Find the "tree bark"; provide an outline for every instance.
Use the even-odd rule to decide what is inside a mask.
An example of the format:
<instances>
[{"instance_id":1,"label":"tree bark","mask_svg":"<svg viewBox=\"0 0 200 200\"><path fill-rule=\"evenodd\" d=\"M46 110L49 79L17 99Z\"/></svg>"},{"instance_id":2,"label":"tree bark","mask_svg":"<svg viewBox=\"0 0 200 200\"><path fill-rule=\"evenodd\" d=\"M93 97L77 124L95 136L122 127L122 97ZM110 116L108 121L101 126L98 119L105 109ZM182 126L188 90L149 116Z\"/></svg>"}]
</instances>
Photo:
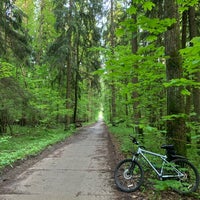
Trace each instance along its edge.
<instances>
[{"instance_id":1,"label":"tree bark","mask_svg":"<svg viewBox=\"0 0 200 200\"><path fill-rule=\"evenodd\" d=\"M175 0L165 0L164 6L165 10L165 17L170 18L174 18L178 21L170 27L165 34L165 53L168 57L166 61L166 69L167 81L170 81L174 79L180 79L182 76L182 69L181 58L179 54L180 44L180 32L179 19L178 6ZM173 116L171 115L175 115L173 119L167 121L167 136L168 140L174 144L176 148L178 153L184 155L186 154L186 132L185 119L181 116L184 112L184 99L181 93L182 87L178 86L167 87L167 114Z\"/></svg>"},{"instance_id":2,"label":"tree bark","mask_svg":"<svg viewBox=\"0 0 200 200\"><path fill-rule=\"evenodd\" d=\"M195 7L190 7L188 12L189 18L189 30L190 40L191 40L198 35L197 32L197 26L195 14ZM192 93L193 101L194 111L196 114L197 115L193 117L193 119L195 122L200 123L200 89L198 88L193 88ZM196 82L200 82L200 72L198 72L194 74L194 79ZM196 144L197 144L197 148L199 151L200 147L200 139L197 139ZM199 132L197 129L196 134L199 134ZM191 45L193 45L192 42Z\"/></svg>"},{"instance_id":3,"label":"tree bark","mask_svg":"<svg viewBox=\"0 0 200 200\"><path fill-rule=\"evenodd\" d=\"M41 59L43 52L43 42L44 44L43 40L44 30L43 31L44 27L43 28L44 24L44 15L43 11L44 13L45 4L44 0L40 0L39 6L40 6L38 16L39 14L38 18L39 16L39 24L37 38L39 47L36 55L36 59L37 63L41 64L39 63L41 63Z\"/></svg>"},{"instance_id":4,"label":"tree bark","mask_svg":"<svg viewBox=\"0 0 200 200\"><path fill-rule=\"evenodd\" d=\"M187 13L189 12L185 11L182 13L182 48L185 48L186 47L187 37L187 20L188 16L187 18L188 14Z\"/></svg>"},{"instance_id":5,"label":"tree bark","mask_svg":"<svg viewBox=\"0 0 200 200\"><path fill-rule=\"evenodd\" d=\"M1 135L5 133L7 133L8 121L8 110L4 108L0 110L0 133Z\"/></svg>"},{"instance_id":6,"label":"tree bark","mask_svg":"<svg viewBox=\"0 0 200 200\"><path fill-rule=\"evenodd\" d=\"M71 122L71 116L70 112L71 108L71 79L72 59L71 53L72 39L72 33L71 27L69 27L69 31L67 36L68 38L68 49L67 62L66 79L66 107L68 114L66 114L65 130L69 129L69 126ZM72 17L72 0L70 0L69 4L69 8L68 23L71 24L70 22Z\"/></svg>"},{"instance_id":7,"label":"tree bark","mask_svg":"<svg viewBox=\"0 0 200 200\"><path fill-rule=\"evenodd\" d=\"M190 40L191 40L195 37L197 36L197 28L195 14L195 9L194 7L190 7L188 12L189 16L189 26ZM198 88L193 88L193 99L194 111L196 114L195 118L193 119L197 122L200 122L200 89ZM194 78L196 82L200 82L200 72L198 72L194 74L195 76L195 78Z\"/></svg>"},{"instance_id":8,"label":"tree bark","mask_svg":"<svg viewBox=\"0 0 200 200\"><path fill-rule=\"evenodd\" d=\"M114 120L116 119L116 90L114 80L112 80L111 87L111 94L112 92L111 101L111 123L114 124ZM111 38L110 38L112 55L114 55L115 40L114 36L115 37L114 33L115 29L114 24L114 2L115 1L111 0Z\"/></svg>"},{"instance_id":9,"label":"tree bark","mask_svg":"<svg viewBox=\"0 0 200 200\"><path fill-rule=\"evenodd\" d=\"M80 39L79 35L77 36L78 40L77 39L75 46L76 44L76 53L75 57L76 59L75 64L76 62L75 78L74 94L74 107L73 122L75 124L77 120L77 116L78 104L79 86L79 80L80 82L79 78L80 80L79 75L79 64L80 66L79 57L79 39Z\"/></svg>"},{"instance_id":10,"label":"tree bark","mask_svg":"<svg viewBox=\"0 0 200 200\"><path fill-rule=\"evenodd\" d=\"M138 134L142 133L142 128L141 130L139 126L141 115L141 113L138 107L139 105L139 95L137 90L136 90L132 92L133 102L133 119L135 126L135 130L136 134ZM136 31L132 33L132 39L131 43L132 47L132 53L135 54L137 53L138 48L137 33L137 29ZM133 65L134 71L135 73L133 79L132 77L132 82L134 85L138 83L138 77L137 70L138 72L138 67L137 65ZM137 17L136 15L132 15L132 19L135 24L137 23Z\"/></svg>"}]
</instances>

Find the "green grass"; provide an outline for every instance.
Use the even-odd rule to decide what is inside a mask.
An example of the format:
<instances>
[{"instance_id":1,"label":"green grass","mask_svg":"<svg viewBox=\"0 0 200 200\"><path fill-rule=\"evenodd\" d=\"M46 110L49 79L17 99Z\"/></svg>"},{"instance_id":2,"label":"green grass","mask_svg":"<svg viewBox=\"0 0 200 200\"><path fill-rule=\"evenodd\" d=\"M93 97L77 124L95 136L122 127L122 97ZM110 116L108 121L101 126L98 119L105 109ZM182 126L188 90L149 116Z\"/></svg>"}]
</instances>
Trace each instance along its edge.
<instances>
[{"instance_id":1,"label":"green grass","mask_svg":"<svg viewBox=\"0 0 200 200\"><path fill-rule=\"evenodd\" d=\"M115 127L109 126L109 131L116 137L120 144L121 150L121 152L130 158L131 154L130 152L135 152L135 151L137 147L130 140L129 134L130 136L130 134L138 139L140 145L144 145L146 149L160 154L164 154L165 156L165 150L161 149L161 145L166 143L165 138L165 136L160 133L153 132L151 131L144 133L143 138L139 137L134 133L132 128L120 127ZM198 150L195 145L197 141L193 140L190 146L191 147L187 149L187 156L190 162L192 162L194 165L198 170L200 173L200 166ZM155 178L155 174L153 173L148 173L149 177L149 181L152 175L153 179L150 182L155 186L153 187L158 188L153 192L158 193L163 190L168 189L170 185L171 187L171 182L160 181L156 179ZM146 162L145 162L141 159L140 161L142 165L144 170L148 172L149 168L149 167ZM161 164L159 160L156 160L155 156L153 159L152 157L149 159L157 164ZM198 197L196 198L199 198L199 189L198 192L193 194L193 195Z\"/></svg>"},{"instance_id":2,"label":"green grass","mask_svg":"<svg viewBox=\"0 0 200 200\"><path fill-rule=\"evenodd\" d=\"M116 137L121 145L121 149L122 153L126 154L131 151L131 152L138 147L132 143L130 139L129 135L131 135L137 138L137 139L140 144L145 146L145 148L151 151L163 153L165 152L160 148L161 145L165 143L163 137L162 139L162 135L158 135L157 133L144 133L143 137L142 138L138 136L134 133L133 128L121 127L111 127L113 126L109 127L109 131Z\"/></svg>"},{"instance_id":3,"label":"green grass","mask_svg":"<svg viewBox=\"0 0 200 200\"><path fill-rule=\"evenodd\" d=\"M131 128L120 127L116 127L110 126L109 129L110 132L116 137L120 144L121 150L124 154L128 154L131 149L132 149L133 145L129 138L129 135L133 135L133 129Z\"/></svg>"},{"instance_id":4,"label":"green grass","mask_svg":"<svg viewBox=\"0 0 200 200\"><path fill-rule=\"evenodd\" d=\"M75 130L63 131L63 128L48 129L40 127L33 128L29 127L23 127L15 126L13 132L15 133L12 135L5 135L0 137L0 169L2 169L6 166L12 166L12 165L15 161L24 159L28 156L32 155L36 155L43 150L48 146L56 143L63 140L71 135L74 131Z\"/></svg>"},{"instance_id":5,"label":"green grass","mask_svg":"<svg viewBox=\"0 0 200 200\"><path fill-rule=\"evenodd\" d=\"M165 136L158 132L154 131L147 131L143 134L143 138L138 136L134 133L132 128L127 128L122 126L116 127L109 126L109 131L116 137L120 144L121 150L126 156L130 157L130 152L131 152L135 151L137 147L131 141L129 136L130 134L138 139L140 145L144 145L147 150L155 152L161 154L165 154L165 150L164 150L160 148L162 144L166 144ZM197 141L193 140L192 141L191 145L187 148L187 157L189 161L193 163L200 173L200 166L198 150L195 145Z\"/></svg>"}]
</instances>

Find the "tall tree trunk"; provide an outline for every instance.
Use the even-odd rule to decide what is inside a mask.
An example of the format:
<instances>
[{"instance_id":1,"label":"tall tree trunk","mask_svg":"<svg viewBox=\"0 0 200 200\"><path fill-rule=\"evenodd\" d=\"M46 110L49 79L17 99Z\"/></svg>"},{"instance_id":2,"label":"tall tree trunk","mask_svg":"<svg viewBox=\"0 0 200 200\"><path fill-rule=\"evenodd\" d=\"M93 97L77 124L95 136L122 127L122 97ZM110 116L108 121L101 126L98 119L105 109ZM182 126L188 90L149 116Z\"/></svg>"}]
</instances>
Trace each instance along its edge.
<instances>
[{"instance_id":1,"label":"tall tree trunk","mask_svg":"<svg viewBox=\"0 0 200 200\"><path fill-rule=\"evenodd\" d=\"M182 48L185 48L186 47L187 37L187 24L188 12L186 11L185 10L182 14Z\"/></svg>"},{"instance_id":2,"label":"tall tree trunk","mask_svg":"<svg viewBox=\"0 0 200 200\"><path fill-rule=\"evenodd\" d=\"M75 88L74 93L74 109L73 120L74 125L75 124L77 120L77 115L78 101L78 72L74 72L76 73L75 78L75 86L74 90Z\"/></svg>"},{"instance_id":3,"label":"tall tree trunk","mask_svg":"<svg viewBox=\"0 0 200 200\"><path fill-rule=\"evenodd\" d=\"M44 33L43 29L44 23L44 14L45 2L44 0L40 0L40 2L38 3L40 7L39 10L38 16L39 20L38 34L37 38L39 47L37 52L36 59L37 63L39 64L41 63L41 59L43 52L43 37Z\"/></svg>"},{"instance_id":4,"label":"tall tree trunk","mask_svg":"<svg viewBox=\"0 0 200 200\"><path fill-rule=\"evenodd\" d=\"M68 49L69 49L67 57L67 62L66 79L66 108L68 113L69 111L69 114L66 114L65 130L67 130L68 129L71 122L71 116L70 112L71 108L71 79L72 59L71 53L72 54L71 50L72 48L72 30L70 26L69 28L69 32L67 36L68 38ZM69 8L68 23L71 24L72 16L72 0L70 0L69 4Z\"/></svg>"},{"instance_id":5,"label":"tall tree trunk","mask_svg":"<svg viewBox=\"0 0 200 200\"><path fill-rule=\"evenodd\" d=\"M67 80L66 85L66 106L67 112L70 112L71 106L71 62L70 57L72 56L68 56L67 65L67 71L66 76ZM66 118L65 129L66 130L68 129L71 122L71 116L70 114L66 114Z\"/></svg>"},{"instance_id":6,"label":"tall tree trunk","mask_svg":"<svg viewBox=\"0 0 200 200\"><path fill-rule=\"evenodd\" d=\"M114 80L112 80L111 87L111 94L112 92L111 101L111 121L113 124L116 117L116 90ZM111 0L111 39L110 37L111 47L112 55L114 55L115 39L114 40L115 35L114 30L115 32L114 21L114 2L115 1Z\"/></svg>"},{"instance_id":7,"label":"tall tree trunk","mask_svg":"<svg viewBox=\"0 0 200 200\"><path fill-rule=\"evenodd\" d=\"M140 111L138 107L139 107L139 99L138 91L136 90L132 92L133 102L133 122L135 125L135 131L137 134L142 133L142 129L139 128L139 126L141 115ZM138 48L137 33L137 29L136 31L132 33L132 39L131 43L132 47L132 53L135 54L137 53ZM134 85L138 83L138 76L137 72L138 70L138 66L136 65L133 66L135 73L135 74L133 78L132 77L132 82ZM132 15L133 23L137 24L137 17L136 15Z\"/></svg>"},{"instance_id":8,"label":"tall tree trunk","mask_svg":"<svg viewBox=\"0 0 200 200\"><path fill-rule=\"evenodd\" d=\"M170 18L174 18L178 21L171 26L165 34L165 54L169 57L166 61L166 69L167 81L170 81L174 79L180 79L182 76L182 71L181 58L179 54L180 44L180 35L179 18L178 5L176 4L176 0L165 0L164 6L165 10L165 17ZM184 99L181 93L182 88L177 86L174 86L167 88L167 114L176 116L171 120L167 120L167 136L169 141L174 143L178 153L184 155L186 154L186 132L185 119L181 116L184 112Z\"/></svg>"},{"instance_id":9,"label":"tall tree trunk","mask_svg":"<svg viewBox=\"0 0 200 200\"><path fill-rule=\"evenodd\" d=\"M6 133L7 133L8 121L8 110L6 108L2 108L1 110L0 108L0 135Z\"/></svg>"},{"instance_id":10,"label":"tall tree trunk","mask_svg":"<svg viewBox=\"0 0 200 200\"><path fill-rule=\"evenodd\" d=\"M187 35L188 31L187 33L188 21L188 12L186 9L182 14L182 45L181 47L182 49L186 48L187 39ZM188 121L190 121L189 116L190 116L191 108L192 97L191 95L187 95L185 101L185 113L186 113L188 117ZM191 142L191 136L188 134L187 135L187 142ZM191 87L189 86L187 86L187 90L190 91L191 91ZM190 133L190 130L188 126L187 128L187 133L189 133ZM187 76L186 78L188 78Z\"/></svg>"},{"instance_id":11,"label":"tall tree trunk","mask_svg":"<svg viewBox=\"0 0 200 200\"><path fill-rule=\"evenodd\" d=\"M200 89L198 88L193 88L192 94L193 98L194 111L196 114L196 115L193 119L195 122L200 123ZM192 40L192 38L197 36L197 27L195 15L195 7L190 7L188 12L189 18L189 26L190 40ZM200 72L198 72L194 74L194 78L196 82L200 82ZM200 149L200 139L197 139L196 143L197 145L197 149ZM198 130L196 134L199 134L199 132ZM192 43L191 45L193 45Z\"/></svg>"},{"instance_id":12,"label":"tall tree trunk","mask_svg":"<svg viewBox=\"0 0 200 200\"><path fill-rule=\"evenodd\" d=\"M190 7L188 12L189 16L189 26L190 40L191 40L195 37L197 36L197 28L195 14L195 9L194 7ZM200 122L200 89L198 88L193 88L193 98L194 112L196 113L196 117L193 119L197 122ZM200 72L198 72L194 74L195 76L195 80L196 82L200 82Z\"/></svg>"},{"instance_id":13,"label":"tall tree trunk","mask_svg":"<svg viewBox=\"0 0 200 200\"><path fill-rule=\"evenodd\" d=\"M73 123L76 123L77 117L78 104L79 88L79 80L80 82L79 78L80 80L79 75L80 77L79 72L79 64L80 66L79 57L79 42L77 42L76 47L76 62L75 60L76 64L75 77L75 81L74 96L74 112L73 119ZM78 38L79 40L79 37Z\"/></svg>"}]
</instances>

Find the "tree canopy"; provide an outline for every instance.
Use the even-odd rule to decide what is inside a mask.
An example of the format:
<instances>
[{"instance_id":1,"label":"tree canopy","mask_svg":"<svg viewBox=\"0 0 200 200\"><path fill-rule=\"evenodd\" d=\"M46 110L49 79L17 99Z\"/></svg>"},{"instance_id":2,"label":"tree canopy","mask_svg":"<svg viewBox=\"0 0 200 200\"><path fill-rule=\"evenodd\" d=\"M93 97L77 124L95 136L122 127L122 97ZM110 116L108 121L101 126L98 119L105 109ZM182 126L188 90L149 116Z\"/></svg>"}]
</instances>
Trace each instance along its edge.
<instances>
[{"instance_id":1,"label":"tree canopy","mask_svg":"<svg viewBox=\"0 0 200 200\"><path fill-rule=\"evenodd\" d=\"M108 1L100 0L33 0L1 0L0 6L0 134L6 133L8 128L17 123L24 126L30 125L53 126L57 124L64 124L65 131L79 121L90 122L98 119L99 112L103 111L105 123L115 126L132 127L136 134L151 134L152 130L163 136L166 140L175 144L179 153L186 154L186 145L192 141L195 141L196 148L199 144L200 100L200 63L199 48L200 44L199 13L199 1L171 0L165 1L161 0L123 1L112 0Z\"/></svg>"}]
</instances>

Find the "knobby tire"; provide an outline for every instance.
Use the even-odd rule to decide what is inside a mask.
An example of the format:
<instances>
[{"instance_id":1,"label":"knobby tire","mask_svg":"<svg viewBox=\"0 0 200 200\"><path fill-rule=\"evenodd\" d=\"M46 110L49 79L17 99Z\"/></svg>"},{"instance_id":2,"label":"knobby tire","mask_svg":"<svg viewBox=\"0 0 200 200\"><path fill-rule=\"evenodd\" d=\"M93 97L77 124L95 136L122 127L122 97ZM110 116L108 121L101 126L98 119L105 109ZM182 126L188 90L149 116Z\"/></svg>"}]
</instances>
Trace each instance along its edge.
<instances>
[{"instance_id":1,"label":"knobby tire","mask_svg":"<svg viewBox=\"0 0 200 200\"><path fill-rule=\"evenodd\" d=\"M141 166L136 160L132 161L132 159L125 159L118 163L118 164L115 169L114 176L115 182L117 186L121 191L126 192L133 192L137 190L142 184L144 180L144 174L143 170Z\"/></svg>"},{"instance_id":2,"label":"knobby tire","mask_svg":"<svg viewBox=\"0 0 200 200\"><path fill-rule=\"evenodd\" d=\"M178 184L173 184L175 185L171 188L175 191L181 194L185 194L189 193L194 192L197 190L199 183L199 174L197 170L192 163L185 159L176 159L172 161L171 162L175 164L175 166L180 172L184 174L184 177L178 178L176 179L177 183Z\"/></svg>"}]
</instances>

